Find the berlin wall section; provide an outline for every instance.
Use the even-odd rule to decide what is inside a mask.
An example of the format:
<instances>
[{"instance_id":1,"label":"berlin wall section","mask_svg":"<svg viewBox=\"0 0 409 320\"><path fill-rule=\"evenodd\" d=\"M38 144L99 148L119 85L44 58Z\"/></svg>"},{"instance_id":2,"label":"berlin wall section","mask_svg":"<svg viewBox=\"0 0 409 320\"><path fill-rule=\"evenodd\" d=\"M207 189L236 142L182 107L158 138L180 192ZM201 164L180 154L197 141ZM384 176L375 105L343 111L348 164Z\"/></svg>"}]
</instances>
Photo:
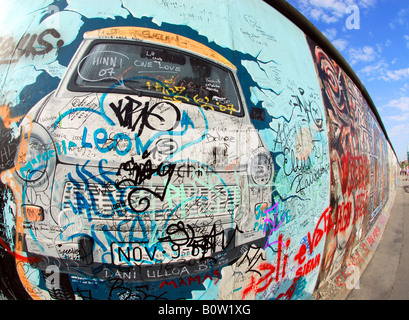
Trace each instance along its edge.
<instances>
[{"instance_id":1,"label":"berlin wall section","mask_svg":"<svg viewBox=\"0 0 409 320\"><path fill-rule=\"evenodd\" d=\"M9 1L5 9L0 40L1 99L0 116L0 292L6 300L126 300L165 299L209 300L342 299L359 281L359 277L372 257L387 222L397 187L397 159L376 113L361 87L323 42L302 28L302 23L284 15L288 6L277 0L274 7L262 1L153 1L67 1L42 4Z\"/></svg>"}]
</instances>

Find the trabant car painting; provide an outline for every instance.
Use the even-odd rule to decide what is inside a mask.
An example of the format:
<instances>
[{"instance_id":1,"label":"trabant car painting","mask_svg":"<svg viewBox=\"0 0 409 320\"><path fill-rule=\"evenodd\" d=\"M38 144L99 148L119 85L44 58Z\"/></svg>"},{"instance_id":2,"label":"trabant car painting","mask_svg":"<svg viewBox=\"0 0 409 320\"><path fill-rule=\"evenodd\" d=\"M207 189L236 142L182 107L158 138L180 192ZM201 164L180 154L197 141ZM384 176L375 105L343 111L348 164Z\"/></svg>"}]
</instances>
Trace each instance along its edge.
<instances>
[{"instance_id":1,"label":"trabant car painting","mask_svg":"<svg viewBox=\"0 0 409 320\"><path fill-rule=\"evenodd\" d=\"M22 136L15 174L22 191L21 203L17 205L17 215L23 217L22 228L17 229L18 237L24 240L20 250L37 261L31 265L44 272L51 264L57 266L63 277L87 276L100 279L107 279L124 270L133 270L127 281L141 282L181 276L182 266L189 275L209 271L215 267L232 263L240 257L240 247L254 243L264 246L267 234L260 212L272 206L273 161L270 154L252 123L239 83L235 66L222 56L204 45L185 37L152 29L132 27L116 27L87 32L57 89L32 108L21 124Z\"/></svg>"}]
</instances>

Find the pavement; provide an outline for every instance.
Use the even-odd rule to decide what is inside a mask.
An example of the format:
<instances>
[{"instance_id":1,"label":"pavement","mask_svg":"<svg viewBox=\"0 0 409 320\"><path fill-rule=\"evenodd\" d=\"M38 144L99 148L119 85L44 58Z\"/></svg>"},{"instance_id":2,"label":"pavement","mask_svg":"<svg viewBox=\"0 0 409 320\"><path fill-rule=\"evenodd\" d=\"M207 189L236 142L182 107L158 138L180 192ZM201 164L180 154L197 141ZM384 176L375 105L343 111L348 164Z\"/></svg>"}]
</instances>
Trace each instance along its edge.
<instances>
[{"instance_id":1,"label":"pavement","mask_svg":"<svg viewBox=\"0 0 409 320\"><path fill-rule=\"evenodd\" d=\"M360 279L359 284L348 296L345 300L409 300L409 181L400 177L395 200L384 232L374 255Z\"/></svg>"}]
</instances>

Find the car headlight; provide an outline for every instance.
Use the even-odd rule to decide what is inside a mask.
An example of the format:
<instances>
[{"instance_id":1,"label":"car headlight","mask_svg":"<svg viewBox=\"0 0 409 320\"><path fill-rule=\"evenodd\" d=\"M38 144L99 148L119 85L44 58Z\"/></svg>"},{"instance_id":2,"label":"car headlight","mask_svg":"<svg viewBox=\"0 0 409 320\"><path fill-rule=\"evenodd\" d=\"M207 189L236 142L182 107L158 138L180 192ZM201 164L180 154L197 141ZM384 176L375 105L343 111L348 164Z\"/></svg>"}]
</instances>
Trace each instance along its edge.
<instances>
[{"instance_id":1,"label":"car headlight","mask_svg":"<svg viewBox=\"0 0 409 320\"><path fill-rule=\"evenodd\" d=\"M55 150L50 136L46 130L37 123L33 123L32 126L31 132L25 131L24 136L20 145L19 158L18 156L16 170L18 176L25 181L30 182L35 182L43 178L45 174L51 171L50 164L55 164Z\"/></svg>"},{"instance_id":2,"label":"car headlight","mask_svg":"<svg viewBox=\"0 0 409 320\"><path fill-rule=\"evenodd\" d=\"M43 153L46 152L45 146L41 140L30 136L25 157L20 163L20 169L16 172L23 180L30 181L34 182L42 177L46 171L48 161L43 161L42 158Z\"/></svg>"},{"instance_id":3,"label":"car headlight","mask_svg":"<svg viewBox=\"0 0 409 320\"><path fill-rule=\"evenodd\" d=\"M258 185L264 185L268 184L272 177L273 171L273 166L272 162L271 157L267 152L258 152L251 160L249 164L249 174L254 183Z\"/></svg>"}]
</instances>

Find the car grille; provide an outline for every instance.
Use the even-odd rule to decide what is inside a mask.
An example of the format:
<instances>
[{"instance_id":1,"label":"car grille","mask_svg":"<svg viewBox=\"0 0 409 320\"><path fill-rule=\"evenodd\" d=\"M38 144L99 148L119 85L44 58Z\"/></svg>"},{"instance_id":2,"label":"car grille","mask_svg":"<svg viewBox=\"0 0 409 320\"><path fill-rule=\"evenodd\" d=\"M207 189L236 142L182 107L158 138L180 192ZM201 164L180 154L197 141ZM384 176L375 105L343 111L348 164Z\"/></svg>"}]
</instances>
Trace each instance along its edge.
<instances>
[{"instance_id":1,"label":"car grille","mask_svg":"<svg viewBox=\"0 0 409 320\"><path fill-rule=\"evenodd\" d=\"M216 186L211 188L188 185L181 185L177 186L169 185L166 191L166 195L163 201L155 197L149 192L145 190L138 190L133 207L136 208L140 199L148 199L150 205L145 211L139 214L148 214L155 217L155 220L168 219L169 215L174 219L208 217L218 215L232 215L234 209L240 205L240 188L237 186ZM114 186L104 187L97 184L85 184L66 182L64 189L63 200L63 209L70 209L79 214L92 212L97 217L101 217L113 219L125 219L132 215L135 216L135 212L128 205L128 196L131 189L118 190ZM159 194L163 194L165 186L156 186L148 188ZM141 202L146 208L146 202Z\"/></svg>"}]
</instances>

